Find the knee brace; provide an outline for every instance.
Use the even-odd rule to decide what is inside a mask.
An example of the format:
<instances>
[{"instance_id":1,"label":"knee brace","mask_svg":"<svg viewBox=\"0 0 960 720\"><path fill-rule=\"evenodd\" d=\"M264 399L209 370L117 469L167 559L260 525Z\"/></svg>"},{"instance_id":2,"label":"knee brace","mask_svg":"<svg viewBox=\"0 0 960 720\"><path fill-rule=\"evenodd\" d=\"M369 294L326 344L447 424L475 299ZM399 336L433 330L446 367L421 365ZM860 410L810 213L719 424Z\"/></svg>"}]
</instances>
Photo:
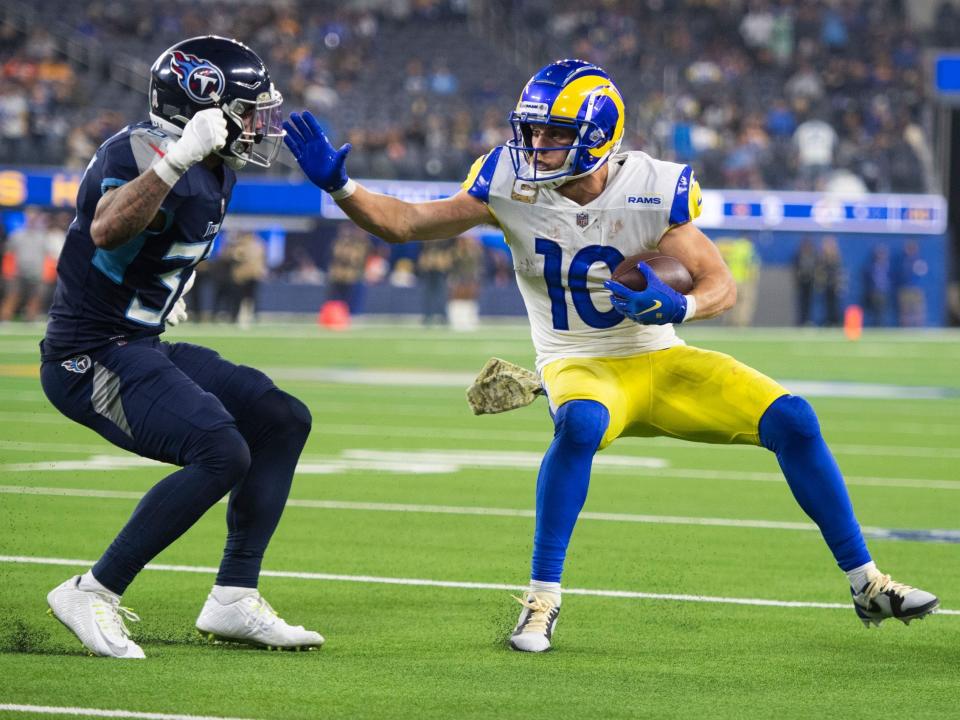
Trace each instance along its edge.
<instances>
[{"instance_id":1,"label":"knee brace","mask_svg":"<svg viewBox=\"0 0 960 720\"><path fill-rule=\"evenodd\" d=\"M555 416L555 438L562 440L565 444L595 451L600 444L609 424L610 417L609 412L605 406L598 402L590 400L574 400L566 403L559 408Z\"/></svg>"},{"instance_id":2,"label":"knee brace","mask_svg":"<svg viewBox=\"0 0 960 720\"><path fill-rule=\"evenodd\" d=\"M819 436L821 432L819 423L815 412L811 405L801 396L785 395L774 401L766 410L759 423L759 437L763 446L775 453L793 438L813 439Z\"/></svg>"}]
</instances>

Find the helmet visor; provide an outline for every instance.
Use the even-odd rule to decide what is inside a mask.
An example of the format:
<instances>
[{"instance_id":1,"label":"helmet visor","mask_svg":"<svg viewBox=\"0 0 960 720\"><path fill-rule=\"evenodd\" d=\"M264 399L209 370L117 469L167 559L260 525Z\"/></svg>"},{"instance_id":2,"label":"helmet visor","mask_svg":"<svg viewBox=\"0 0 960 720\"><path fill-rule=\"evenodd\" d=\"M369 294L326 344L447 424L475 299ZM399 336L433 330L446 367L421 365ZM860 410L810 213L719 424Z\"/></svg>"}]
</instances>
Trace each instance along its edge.
<instances>
[{"instance_id":1,"label":"helmet visor","mask_svg":"<svg viewBox=\"0 0 960 720\"><path fill-rule=\"evenodd\" d=\"M223 107L224 112L238 124L242 129L229 148L231 154L251 164L268 168L279 153L285 133L282 127L283 119L281 109L283 99L281 94L271 87L270 92L261 94L255 101L237 98Z\"/></svg>"}]
</instances>

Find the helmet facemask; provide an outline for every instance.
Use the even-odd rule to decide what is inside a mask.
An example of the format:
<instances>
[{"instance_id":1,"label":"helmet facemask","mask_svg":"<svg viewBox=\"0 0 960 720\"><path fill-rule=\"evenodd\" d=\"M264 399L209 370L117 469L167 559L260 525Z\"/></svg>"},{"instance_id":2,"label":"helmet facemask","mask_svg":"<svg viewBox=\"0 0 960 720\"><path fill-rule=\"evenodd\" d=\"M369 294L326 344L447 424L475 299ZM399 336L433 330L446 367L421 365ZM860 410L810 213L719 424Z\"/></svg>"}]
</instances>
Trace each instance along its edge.
<instances>
[{"instance_id":1,"label":"helmet facemask","mask_svg":"<svg viewBox=\"0 0 960 720\"><path fill-rule=\"evenodd\" d=\"M517 178L523 180L534 182L543 187L554 188L571 180L583 177L599 169L603 162L596 163L590 169L574 174L574 169L582 166L581 155L606 143L606 137L597 124L591 121L562 121L545 116L543 120L531 118L524 113L512 112L510 119L514 137L507 145ZM558 127L573 130L576 134L571 144L546 147L534 147L532 136L532 125L543 125L549 127ZM564 161L557 169L542 170L537 167L537 160L541 153L567 151Z\"/></svg>"},{"instance_id":2,"label":"helmet facemask","mask_svg":"<svg viewBox=\"0 0 960 720\"><path fill-rule=\"evenodd\" d=\"M239 98L219 104L228 120L228 137L224 148L217 152L233 169L239 169L248 164L256 165L264 168L269 167L279 153L285 133L282 127L282 115L280 110L283 100L282 96L271 84L269 92L262 93L254 100ZM216 102L221 103L220 98L215 98Z\"/></svg>"}]
</instances>

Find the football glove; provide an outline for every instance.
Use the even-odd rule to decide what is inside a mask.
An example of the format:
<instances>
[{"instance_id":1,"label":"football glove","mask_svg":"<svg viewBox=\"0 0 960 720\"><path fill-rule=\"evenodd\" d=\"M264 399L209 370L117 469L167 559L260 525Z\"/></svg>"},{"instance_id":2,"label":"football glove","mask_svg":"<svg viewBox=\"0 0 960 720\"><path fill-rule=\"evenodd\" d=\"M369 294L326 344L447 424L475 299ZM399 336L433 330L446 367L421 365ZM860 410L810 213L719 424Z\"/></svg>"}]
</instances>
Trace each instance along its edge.
<instances>
[{"instance_id":1,"label":"football glove","mask_svg":"<svg viewBox=\"0 0 960 720\"><path fill-rule=\"evenodd\" d=\"M184 297L190 290L193 286L195 279L196 273L192 272L187 282L185 283L183 291L166 318L166 324L172 327L176 327L180 323L185 322L188 318L187 308Z\"/></svg>"},{"instance_id":2,"label":"football glove","mask_svg":"<svg viewBox=\"0 0 960 720\"><path fill-rule=\"evenodd\" d=\"M196 113L184 127L181 137L175 142L167 147L163 158L153 166L155 171L171 188L189 168L202 160L213 152L222 148L226 141L228 134L225 115L220 108L211 108Z\"/></svg>"},{"instance_id":3,"label":"football glove","mask_svg":"<svg viewBox=\"0 0 960 720\"><path fill-rule=\"evenodd\" d=\"M345 167L345 160L352 147L350 143L344 144L339 150L335 150L316 119L308 110L301 114L292 113L289 121L284 121L283 126L286 131L284 141L305 174L313 183L328 193L333 193L344 187L349 180Z\"/></svg>"},{"instance_id":4,"label":"football glove","mask_svg":"<svg viewBox=\"0 0 960 720\"><path fill-rule=\"evenodd\" d=\"M683 322L686 316L688 303L686 296L679 293L661 281L648 264L642 262L636 267L647 278L647 286L645 290L635 291L613 280L605 281L604 286L612 293L611 302L616 310L626 317L640 324L652 324L659 325Z\"/></svg>"}]
</instances>

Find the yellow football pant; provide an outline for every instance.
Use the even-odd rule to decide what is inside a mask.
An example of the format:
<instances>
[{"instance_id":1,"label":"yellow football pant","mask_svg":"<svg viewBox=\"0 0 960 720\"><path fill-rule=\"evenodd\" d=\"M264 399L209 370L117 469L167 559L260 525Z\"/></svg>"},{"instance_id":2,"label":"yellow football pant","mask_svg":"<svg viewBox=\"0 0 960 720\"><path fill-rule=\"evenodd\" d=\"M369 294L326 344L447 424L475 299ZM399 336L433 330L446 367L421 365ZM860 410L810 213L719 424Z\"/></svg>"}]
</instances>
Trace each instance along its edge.
<instances>
[{"instance_id":1,"label":"yellow football pant","mask_svg":"<svg viewBox=\"0 0 960 720\"><path fill-rule=\"evenodd\" d=\"M552 362L543 368L541 375L553 410L572 400L593 400L604 405L610 413L610 423L600 445L601 450L621 436L645 437L668 436L697 442L759 444L758 429L760 419L772 402L789 392L772 379L725 354L683 345L633 356L609 358L567 358Z\"/></svg>"}]
</instances>

